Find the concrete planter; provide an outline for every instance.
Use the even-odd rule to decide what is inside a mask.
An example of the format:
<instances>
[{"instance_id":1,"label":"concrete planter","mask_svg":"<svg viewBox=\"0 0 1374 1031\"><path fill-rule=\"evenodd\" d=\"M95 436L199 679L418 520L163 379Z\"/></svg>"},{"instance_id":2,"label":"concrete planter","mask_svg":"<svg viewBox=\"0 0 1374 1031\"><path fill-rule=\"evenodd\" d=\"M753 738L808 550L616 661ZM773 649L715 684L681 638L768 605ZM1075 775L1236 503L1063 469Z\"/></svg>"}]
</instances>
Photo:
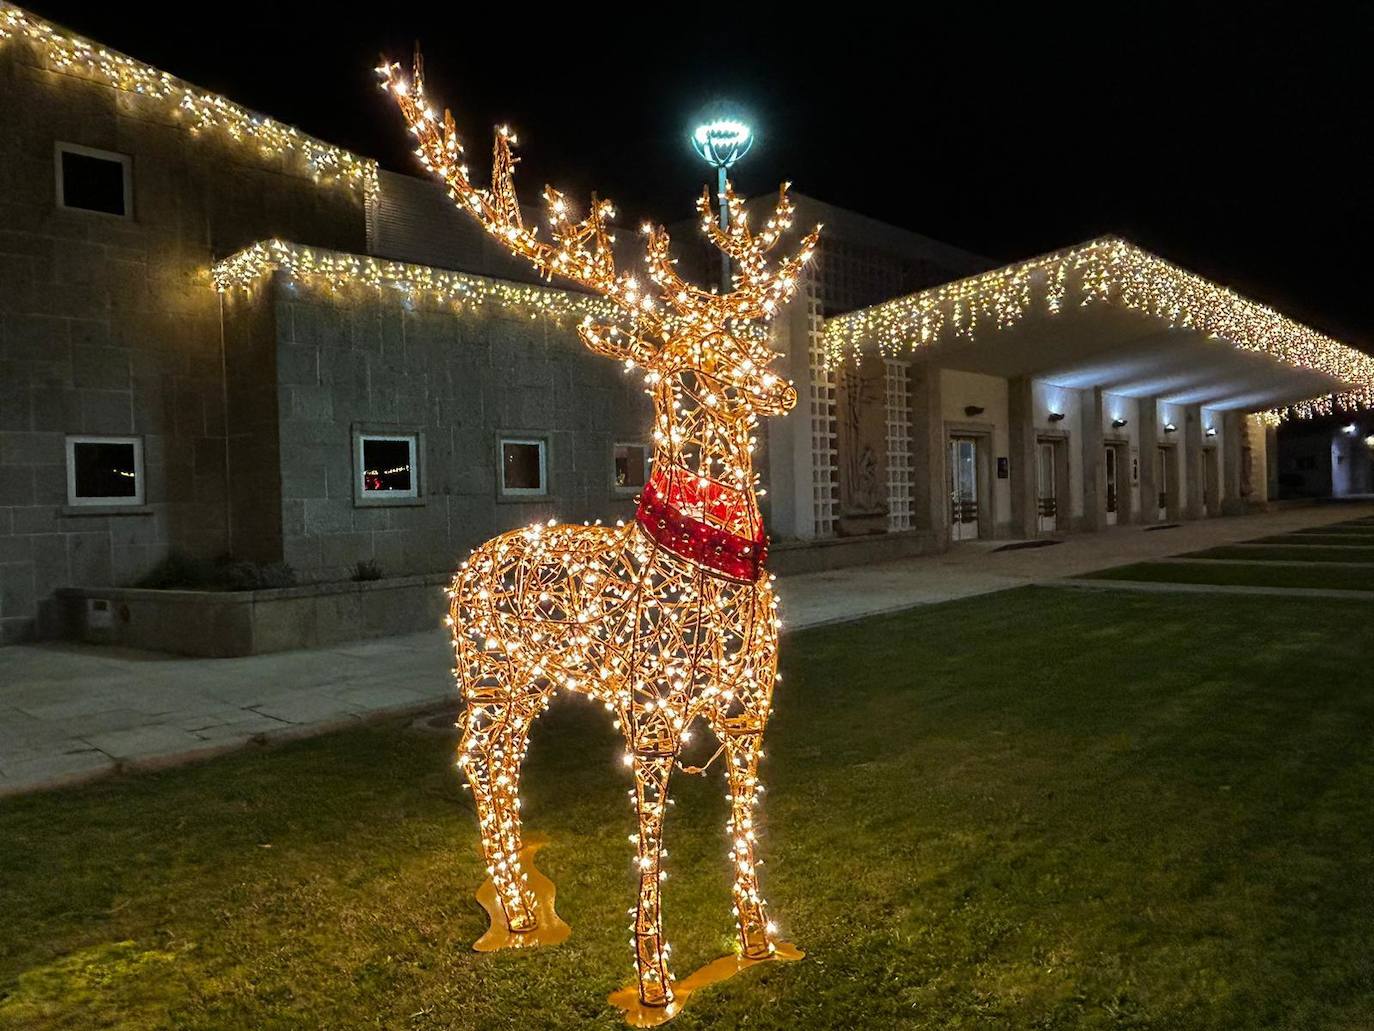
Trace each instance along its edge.
<instances>
[{"instance_id":1,"label":"concrete planter","mask_svg":"<svg viewBox=\"0 0 1374 1031\"><path fill-rule=\"evenodd\" d=\"M66 588L58 591L70 637L90 643L111 644L199 657L232 657L316 647L425 630L441 626L447 604L445 590L452 574L440 573L360 582L334 582L255 591L230 592L128 588Z\"/></svg>"}]
</instances>

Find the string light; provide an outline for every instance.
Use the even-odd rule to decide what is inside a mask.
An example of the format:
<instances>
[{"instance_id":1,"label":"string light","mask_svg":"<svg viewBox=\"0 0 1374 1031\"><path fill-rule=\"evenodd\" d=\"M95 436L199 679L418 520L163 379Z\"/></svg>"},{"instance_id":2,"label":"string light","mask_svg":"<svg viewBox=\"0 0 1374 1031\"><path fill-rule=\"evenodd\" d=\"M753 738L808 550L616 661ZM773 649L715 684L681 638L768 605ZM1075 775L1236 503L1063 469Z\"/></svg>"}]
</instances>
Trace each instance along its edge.
<instances>
[{"instance_id":1,"label":"string light","mask_svg":"<svg viewBox=\"0 0 1374 1031\"><path fill-rule=\"evenodd\" d=\"M212 281L221 293L246 288L279 271L294 281L341 293L356 289L397 292L410 302L475 314L492 308L533 318L546 317L558 323L610 317L615 309L610 303L593 295L542 286L522 284L462 273L303 246L275 239L256 243L226 258L211 268Z\"/></svg>"},{"instance_id":2,"label":"string light","mask_svg":"<svg viewBox=\"0 0 1374 1031\"><path fill-rule=\"evenodd\" d=\"M1265 414L1266 422L1374 406L1374 358L1273 310L1157 257L1120 238L1106 237L1081 245L920 292L828 320L824 329L827 363L837 366L849 356L857 360L864 345L874 343L886 357L930 344L944 336L970 339L988 329L1005 329L1021 321L1038 305L1053 316L1069 307L1111 303L1156 317L1244 350L1259 352L1295 368L1319 372L1349 385L1346 391L1293 403Z\"/></svg>"},{"instance_id":3,"label":"string light","mask_svg":"<svg viewBox=\"0 0 1374 1031\"><path fill-rule=\"evenodd\" d=\"M678 276L664 229L647 225L644 274L618 272L612 250L612 205L594 196L579 220L565 195L546 187L549 238L524 225L513 182L515 136L503 127L495 135L491 186L479 189L470 182L451 113L436 116L426 103L419 54L409 81L393 63L377 69L419 144L417 154L462 211L545 276L569 279L610 304L608 317L586 315L577 330L588 348L640 371L654 404L654 461L633 522L610 526L538 524L497 537L474 551L451 583L449 617L464 708L458 762L473 793L490 880L482 892L496 898L512 944L540 937L542 913L551 912L522 840L518 788L530 726L559 689L583 694L606 705L624 734L639 830L632 837L639 888L631 929L637 984L610 997L640 1027L672 1018L697 986L766 959L800 958L800 952L777 940L758 886L756 852L761 744L776 680L779 621L752 463L758 417L790 411L798 399L795 388L772 372L768 334L746 330L766 324L792 296L814 253L819 228L804 238L795 256L771 264L765 256L791 226L792 206L784 183L774 215L757 235L736 203L728 227L716 225L708 192L698 202L702 230L733 262L731 291L703 290ZM678 983L671 976L661 908L668 783L683 744L700 720L720 739L732 809L727 828L739 953ZM258 275L247 258L228 278Z\"/></svg>"},{"instance_id":4,"label":"string light","mask_svg":"<svg viewBox=\"0 0 1374 1031\"><path fill-rule=\"evenodd\" d=\"M170 115L187 124L191 132L218 131L236 141L253 146L261 156L272 158L295 157L309 176L318 182L338 182L357 190L370 202L378 192L377 163L309 136L292 127L242 107L224 97L202 90L169 74L85 38L60 31L56 26L10 3L0 2L0 47L18 38L27 41L54 71L162 102Z\"/></svg>"}]
</instances>

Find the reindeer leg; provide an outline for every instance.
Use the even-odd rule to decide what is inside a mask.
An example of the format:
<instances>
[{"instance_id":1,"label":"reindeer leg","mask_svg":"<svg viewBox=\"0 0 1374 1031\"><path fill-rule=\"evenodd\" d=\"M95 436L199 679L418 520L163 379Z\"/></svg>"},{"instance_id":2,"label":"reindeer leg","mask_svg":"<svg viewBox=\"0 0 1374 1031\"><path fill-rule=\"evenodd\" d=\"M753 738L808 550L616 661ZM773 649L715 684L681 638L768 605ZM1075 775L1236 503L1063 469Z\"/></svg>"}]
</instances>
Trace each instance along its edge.
<instances>
[{"instance_id":1,"label":"reindeer leg","mask_svg":"<svg viewBox=\"0 0 1374 1031\"><path fill-rule=\"evenodd\" d=\"M462 723L463 731L457 763L466 776L474 798L487 868L509 931L517 934L533 931L538 925L536 899L519 857L522 847L518 789L529 724L538 695L530 699L513 697L500 688L470 687L467 693L467 708Z\"/></svg>"},{"instance_id":2,"label":"reindeer leg","mask_svg":"<svg viewBox=\"0 0 1374 1031\"><path fill-rule=\"evenodd\" d=\"M677 752L676 744L639 742L638 750L632 751L635 780L635 804L638 816L637 857L640 879L634 929L639 999L646 1006L667 1008L674 1000L673 984L667 961L668 948L663 940L661 897L662 861L665 854L662 845L663 822L667 803L668 780Z\"/></svg>"},{"instance_id":3,"label":"reindeer leg","mask_svg":"<svg viewBox=\"0 0 1374 1031\"><path fill-rule=\"evenodd\" d=\"M762 727L744 733L727 725L718 729L725 750L731 814L727 824L730 846L729 856L734 873L732 892L742 957L749 959L767 959L775 951L764 901L760 894L756 869L756 829L754 823L754 811L761 786L756 775L761 754Z\"/></svg>"}]
</instances>

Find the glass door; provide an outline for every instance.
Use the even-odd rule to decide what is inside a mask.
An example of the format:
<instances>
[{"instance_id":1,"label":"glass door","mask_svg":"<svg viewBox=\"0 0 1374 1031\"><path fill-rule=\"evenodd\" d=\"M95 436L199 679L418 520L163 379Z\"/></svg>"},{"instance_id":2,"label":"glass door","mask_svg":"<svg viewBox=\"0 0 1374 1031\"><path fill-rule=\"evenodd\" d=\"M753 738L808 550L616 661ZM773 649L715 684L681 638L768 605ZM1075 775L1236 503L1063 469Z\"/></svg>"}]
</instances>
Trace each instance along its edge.
<instances>
[{"instance_id":1,"label":"glass door","mask_svg":"<svg viewBox=\"0 0 1374 1031\"><path fill-rule=\"evenodd\" d=\"M1118 506L1118 453L1115 446L1106 446L1104 454L1106 477L1106 525L1111 526L1116 525L1118 520L1117 512Z\"/></svg>"},{"instance_id":2,"label":"glass door","mask_svg":"<svg viewBox=\"0 0 1374 1031\"><path fill-rule=\"evenodd\" d=\"M950 440L949 466L951 509L951 535L955 541L978 539L978 482L976 440L972 438L955 437Z\"/></svg>"},{"instance_id":3,"label":"glass door","mask_svg":"<svg viewBox=\"0 0 1374 1031\"><path fill-rule=\"evenodd\" d=\"M1038 469L1037 480L1038 502L1038 528L1040 532L1054 532L1057 528L1056 452L1054 443L1041 441L1038 445Z\"/></svg>"},{"instance_id":4,"label":"glass door","mask_svg":"<svg viewBox=\"0 0 1374 1031\"><path fill-rule=\"evenodd\" d=\"M1170 497L1172 490L1171 459L1170 448L1160 446L1157 450L1156 467L1156 483L1158 491L1157 508L1157 516L1159 520L1167 520Z\"/></svg>"}]
</instances>

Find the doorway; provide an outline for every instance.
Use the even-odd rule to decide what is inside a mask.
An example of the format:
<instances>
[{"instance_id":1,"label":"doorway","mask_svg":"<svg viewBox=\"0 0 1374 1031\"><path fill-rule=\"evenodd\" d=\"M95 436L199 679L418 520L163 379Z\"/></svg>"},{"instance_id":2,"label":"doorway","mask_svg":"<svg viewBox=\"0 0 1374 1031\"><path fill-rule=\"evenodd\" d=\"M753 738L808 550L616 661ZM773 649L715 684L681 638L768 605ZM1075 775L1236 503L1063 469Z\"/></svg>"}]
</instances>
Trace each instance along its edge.
<instances>
[{"instance_id":1,"label":"doorway","mask_svg":"<svg viewBox=\"0 0 1374 1031\"><path fill-rule=\"evenodd\" d=\"M949 449L949 483L951 507L951 537L956 541L977 539L979 535L979 480L977 439L973 437L955 436L950 438Z\"/></svg>"},{"instance_id":2,"label":"doorway","mask_svg":"<svg viewBox=\"0 0 1374 1031\"><path fill-rule=\"evenodd\" d=\"M1038 459L1037 482L1037 507L1038 517L1037 528L1040 533L1055 532L1058 527L1056 448L1054 442L1041 440L1037 446Z\"/></svg>"},{"instance_id":3,"label":"doorway","mask_svg":"<svg viewBox=\"0 0 1374 1031\"><path fill-rule=\"evenodd\" d=\"M1106 525L1115 526L1118 522L1119 475L1119 459L1117 446L1107 445L1104 450L1104 465L1106 476Z\"/></svg>"},{"instance_id":4,"label":"doorway","mask_svg":"<svg viewBox=\"0 0 1374 1031\"><path fill-rule=\"evenodd\" d=\"M1156 464L1156 483L1158 491L1157 508L1157 518L1162 521L1169 519L1170 506L1174 503L1176 490L1176 474L1173 467L1173 448L1160 445L1157 449Z\"/></svg>"},{"instance_id":5,"label":"doorway","mask_svg":"<svg viewBox=\"0 0 1374 1031\"><path fill-rule=\"evenodd\" d=\"M1205 447L1202 451L1201 479L1203 498L1203 515L1208 516L1219 514L1218 497L1218 480L1217 449L1213 447Z\"/></svg>"}]
</instances>

